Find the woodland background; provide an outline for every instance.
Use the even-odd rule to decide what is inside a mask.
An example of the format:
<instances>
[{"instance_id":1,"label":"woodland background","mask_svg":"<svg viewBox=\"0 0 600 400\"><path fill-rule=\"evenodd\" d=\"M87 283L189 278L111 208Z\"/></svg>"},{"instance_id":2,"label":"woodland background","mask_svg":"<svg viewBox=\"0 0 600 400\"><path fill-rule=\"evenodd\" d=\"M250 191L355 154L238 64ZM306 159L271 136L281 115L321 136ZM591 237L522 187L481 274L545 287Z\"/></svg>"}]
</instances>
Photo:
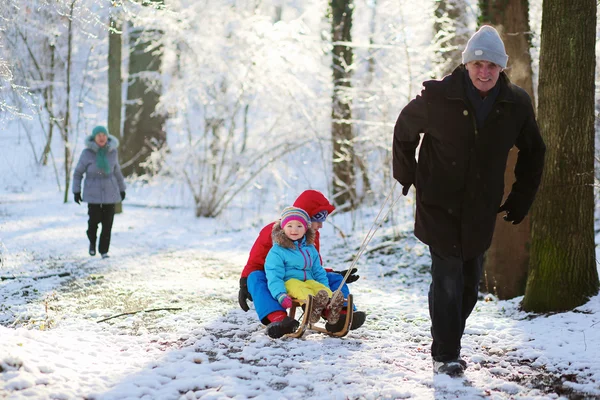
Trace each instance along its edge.
<instances>
[{"instance_id":1,"label":"woodland background","mask_svg":"<svg viewBox=\"0 0 600 400\"><path fill-rule=\"evenodd\" d=\"M522 305L525 310L542 312L571 310L599 292L594 233L597 178L596 91L597 1L429 0L416 3L402 0L278 0L169 0L145 1L69 0L4 0L0 5L0 125L5 163L1 191L27 190L27 178L16 186L14 176L27 173L52 178L65 203L70 201L70 178L84 139L95 125L105 125L120 141L120 161L132 192L148 206L191 208L197 217L217 218L225 213L275 216L289 193L312 187L323 191L338 205L338 212L357 213L362 207L381 205L390 192L399 195L390 171L392 127L401 108L418 93L424 80L441 78L459 64L465 43L480 24L490 23L500 31L510 57L507 72L512 81L528 91L536 105L539 126L548 147L543 183L530 216L520 225L498 224L493 244L486 257L486 276L481 288L505 299L525 294ZM516 148L506 171L506 191L510 190ZM29 147L27 153L13 151L17 145Z\"/></svg>"}]
</instances>

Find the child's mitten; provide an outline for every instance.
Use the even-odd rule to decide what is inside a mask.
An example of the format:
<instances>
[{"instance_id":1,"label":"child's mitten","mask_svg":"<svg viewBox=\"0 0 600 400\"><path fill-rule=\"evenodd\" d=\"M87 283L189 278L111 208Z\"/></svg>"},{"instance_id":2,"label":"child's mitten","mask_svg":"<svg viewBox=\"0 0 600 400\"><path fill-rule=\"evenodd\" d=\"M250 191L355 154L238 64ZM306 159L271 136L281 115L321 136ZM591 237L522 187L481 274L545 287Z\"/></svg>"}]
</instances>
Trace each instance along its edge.
<instances>
[{"instance_id":1,"label":"child's mitten","mask_svg":"<svg viewBox=\"0 0 600 400\"><path fill-rule=\"evenodd\" d=\"M283 293L278 298L279 303L280 303L283 308L288 309L292 307L292 301L290 297L287 294Z\"/></svg>"}]
</instances>

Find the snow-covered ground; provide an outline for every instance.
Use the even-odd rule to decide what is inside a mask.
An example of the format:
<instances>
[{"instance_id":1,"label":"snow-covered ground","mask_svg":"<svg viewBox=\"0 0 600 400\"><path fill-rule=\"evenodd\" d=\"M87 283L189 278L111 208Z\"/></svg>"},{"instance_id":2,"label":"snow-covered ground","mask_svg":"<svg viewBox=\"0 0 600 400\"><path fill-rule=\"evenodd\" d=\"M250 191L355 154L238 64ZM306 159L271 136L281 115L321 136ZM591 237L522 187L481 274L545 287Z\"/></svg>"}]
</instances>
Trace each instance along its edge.
<instances>
[{"instance_id":1,"label":"snow-covered ground","mask_svg":"<svg viewBox=\"0 0 600 400\"><path fill-rule=\"evenodd\" d=\"M600 397L600 296L572 312L537 316L518 311L519 298L505 302L483 295L468 323L463 342L463 356L470 365L463 379L432 375L429 351L430 340L427 301L429 259L427 249L412 236L410 204L403 199L395 206L394 225L386 224L378 230L358 264L361 278L350 286L359 308L369 313L365 325L341 340L310 331L300 339L269 339L252 309L245 314L237 304L238 276L260 227L235 223L235 218L215 220L195 219L191 209L165 209L135 206L135 199L124 202L125 213L116 216L109 259L87 256L86 205L62 204L61 195L50 190L0 191L0 236L4 258L0 276L0 398L17 399L351 399L446 398L539 399ZM366 236L377 210L362 211L353 230L350 216L334 215L321 231L324 262L335 269L345 269ZM164 309L127 315L100 321L123 312Z\"/></svg>"}]
</instances>

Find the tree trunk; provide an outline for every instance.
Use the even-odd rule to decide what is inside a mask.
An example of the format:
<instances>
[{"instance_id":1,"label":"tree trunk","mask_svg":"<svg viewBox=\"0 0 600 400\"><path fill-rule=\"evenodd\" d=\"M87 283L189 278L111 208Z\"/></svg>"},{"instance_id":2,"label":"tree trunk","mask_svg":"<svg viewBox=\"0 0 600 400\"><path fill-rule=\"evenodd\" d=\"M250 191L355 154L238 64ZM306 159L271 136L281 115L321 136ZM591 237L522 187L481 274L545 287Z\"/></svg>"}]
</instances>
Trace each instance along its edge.
<instances>
[{"instance_id":1,"label":"tree trunk","mask_svg":"<svg viewBox=\"0 0 600 400\"><path fill-rule=\"evenodd\" d=\"M47 77L47 81L52 83L47 86L44 91L45 101L45 106L49 109L48 113L49 117L48 130L48 135L47 140L42 154L41 161L41 165L46 166L47 164L49 155L50 155L55 122L52 117L53 115L51 110L53 109L54 71L55 65L55 47L53 44L49 44L50 56L50 61L49 72Z\"/></svg>"},{"instance_id":2,"label":"tree trunk","mask_svg":"<svg viewBox=\"0 0 600 400\"><path fill-rule=\"evenodd\" d=\"M522 305L525 311L546 312L570 310L584 303L592 296L598 293L599 284L595 255L594 230L594 119L596 0L555 0L543 2L540 58L539 101L539 118L541 130L547 144L546 162L541 186L534 207L530 269L525 295Z\"/></svg>"},{"instance_id":3,"label":"tree trunk","mask_svg":"<svg viewBox=\"0 0 600 400\"><path fill-rule=\"evenodd\" d=\"M73 47L73 13L76 0L73 0L70 7L70 17L68 20L68 27L66 71L66 94L65 115L63 129L64 155L65 181L65 188L63 201L67 204L69 197L70 179L72 160L70 138L70 106L71 84L72 53Z\"/></svg>"},{"instance_id":4,"label":"tree trunk","mask_svg":"<svg viewBox=\"0 0 600 400\"><path fill-rule=\"evenodd\" d=\"M122 99L122 80L121 75L122 53L122 24L118 17L113 15L110 19L109 26L109 40L108 63L108 125L107 123L109 133L121 141L121 121ZM115 204L115 213L119 214L122 213L122 203Z\"/></svg>"},{"instance_id":5,"label":"tree trunk","mask_svg":"<svg viewBox=\"0 0 600 400\"><path fill-rule=\"evenodd\" d=\"M129 37L130 48L128 88L121 150L122 170L124 175L141 174L149 171L144 168L140 164L147 160L152 151L163 146L166 141L166 133L164 129L165 120L164 116L155 114L156 106L159 101L161 93L161 84L160 71L162 59L162 46L151 40L146 40L141 36L151 33L159 35L159 31L151 31L136 27L131 29Z\"/></svg>"},{"instance_id":6,"label":"tree trunk","mask_svg":"<svg viewBox=\"0 0 600 400\"><path fill-rule=\"evenodd\" d=\"M121 141L121 122L122 100L122 73L121 69L122 61L122 23L114 16L110 18L109 41L108 66L108 129L109 133Z\"/></svg>"},{"instance_id":7,"label":"tree trunk","mask_svg":"<svg viewBox=\"0 0 600 400\"><path fill-rule=\"evenodd\" d=\"M508 299L523 295L525 291L529 262L529 250L531 237L530 230L530 219L528 215L519 225L506 224L500 213L497 218L495 231L492 243L485 256L483 283L486 291L494 294L501 299ZM490 24L498 29L504 42L506 51L509 56L506 72L513 83L526 90L530 96L535 107L533 88L532 69L532 62L529 50L530 46L530 31L528 17L528 0L480 0L480 7L482 11L481 23ZM504 199L508 196L515 180L514 173L518 151L514 146L509 154L504 179L505 186Z\"/></svg>"},{"instance_id":8,"label":"tree trunk","mask_svg":"<svg viewBox=\"0 0 600 400\"><path fill-rule=\"evenodd\" d=\"M437 61L440 68L440 77L450 74L456 67L462 63L462 53L470 36L469 34L467 14L467 5L465 0L437 0L435 6L435 19L434 26L435 40L439 45Z\"/></svg>"},{"instance_id":9,"label":"tree trunk","mask_svg":"<svg viewBox=\"0 0 600 400\"><path fill-rule=\"evenodd\" d=\"M330 4L332 15L332 39L333 43L332 58L333 82L332 110L333 180L333 202L343 210L356 208L356 187L354 167L354 140L351 121L352 116L350 104L351 100L351 73L350 69L353 59L352 48L344 43L351 42L352 13L353 7L352 0L331 0Z\"/></svg>"}]
</instances>

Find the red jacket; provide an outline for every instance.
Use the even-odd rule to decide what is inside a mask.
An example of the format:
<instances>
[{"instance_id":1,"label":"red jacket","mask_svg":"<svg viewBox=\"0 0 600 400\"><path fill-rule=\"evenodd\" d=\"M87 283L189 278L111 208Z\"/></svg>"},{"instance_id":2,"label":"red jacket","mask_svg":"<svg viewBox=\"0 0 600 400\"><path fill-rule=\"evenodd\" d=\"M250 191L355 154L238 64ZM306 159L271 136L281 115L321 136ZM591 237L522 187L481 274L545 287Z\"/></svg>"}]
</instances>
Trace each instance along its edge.
<instances>
[{"instance_id":1,"label":"red jacket","mask_svg":"<svg viewBox=\"0 0 600 400\"><path fill-rule=\"evenodd\" d=\"M241 277L247 277L251 272L264 270L265 259L273 244L271 235L273 226L278 220L267 225L260 231L259 235L251 249L248 261L242 272ZM306 190L297 198L293 205L306 211L311 217L321 211L326 211L330 214L336 209L325 197L321 192L314 190ZM320 235L317 230L314 244L318 252L320 252Z\"/></svg>"}]
</instances>

